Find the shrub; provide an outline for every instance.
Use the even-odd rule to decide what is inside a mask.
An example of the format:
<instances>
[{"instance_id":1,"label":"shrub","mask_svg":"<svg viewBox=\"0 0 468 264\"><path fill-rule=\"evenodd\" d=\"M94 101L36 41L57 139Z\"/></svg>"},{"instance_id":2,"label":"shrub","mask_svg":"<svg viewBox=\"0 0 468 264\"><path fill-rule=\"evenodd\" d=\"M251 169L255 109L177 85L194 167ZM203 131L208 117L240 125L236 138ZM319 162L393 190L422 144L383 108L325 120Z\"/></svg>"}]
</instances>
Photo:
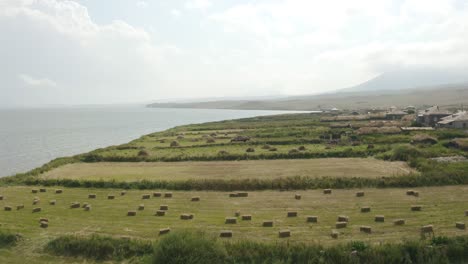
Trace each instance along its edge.
<instances>
[{"instance_id":1,"label":"shrub","mask_svg":"<svg viewBox=\"0 0 468 264\"><path fill-rule=\"evenodd\" d=\"M170 147L178 147L179 145L180 144L176 141L172 141L170 144Z\"/></svg>"},{"instance_id":2,"label":"shrub","mask_svg":"<svg viewBox=\"0 0 468 264\"><path fill-rule=\"evenodd\" d=\"M163 263L167 264L176 263L197 264L198 263L202 264L207 263L224 263L227 258L227 254L225 248L215 239L209 237L203 233L199 232L191 232L183 231L169 234L163 238L155 245L154 250L153 263Z\"/></svg>"},{"instance_id":3,"label":"shrub","mask_svg":"<svg viewBox=\"0 0 468 264\"><path fill-rule=\"evenodd\" d=\"M247 147L246 152L249 153L255 152L255 149L253 148L248 148Z\"/></svg>"},{"instance_id":4,"label":"shrub","mask_svg":"<svg viewBox=\"0 0 468 264\"><path fill-rule=\"evenodd\" d=\"M10 247L16 245L17 241L19 237L16 235L15 234L0 230L0 248Z\"/></svg>"},{"instance_id":5,"label":"shrub","mask_svg":"<svg viewBox=\"0 0 468 264\"><path fill-rule=\"evenodd\" d=\"M149 153L145 150L141 150L138 152L138 156L141 157L145 157L149 156Z\"/></svg>"},{"instance_id":6,"label":"shrub","mask_svg":"<svg viewBox=\"0 0 468 264\"><path fill-rule=\"evenodd\" d=\"M404 145L395 148L390 158L391 160L406 161L410 160L412 158L417 158L422 156L422 153L416 148L412 146L408 145Z\"/></svg>"}]
</instances>

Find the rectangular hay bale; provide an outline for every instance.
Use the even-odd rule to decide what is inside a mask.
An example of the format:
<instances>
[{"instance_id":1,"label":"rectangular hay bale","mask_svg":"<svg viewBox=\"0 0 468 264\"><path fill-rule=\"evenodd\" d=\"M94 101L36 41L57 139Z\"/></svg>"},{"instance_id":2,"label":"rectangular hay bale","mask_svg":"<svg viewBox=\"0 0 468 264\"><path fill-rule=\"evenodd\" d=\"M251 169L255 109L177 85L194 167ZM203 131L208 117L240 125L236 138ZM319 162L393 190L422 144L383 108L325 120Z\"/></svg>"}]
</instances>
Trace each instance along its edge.
<instances>
[{"instance_id":1,"label":"rectangular hay bale","mask_svg":"<svg viewBox=\"0 0 468 264\"><path fill-rule=\"evenodd\" d=\"M164 195L165 198L172 198L173 196L172 192L166 192Z\"/></svg>"},{"instance_id":2,"label":"rectangular hay bale","mask_svg":"<svg viewBox=\"0 0 468 264\"><path fill-rule=\"evenodd\" d=\"M150 197L150 194L143 194L142 197L142 199L150 199L151 195Z\"/></svg>"},{"instance_id":3,"label":"rectangular hay bale","mask_svg":"<svg viewBox=\"0 0 468 264\"><path fill-rule=\"evenodd\" d=\"M418 205L414 205L412 206L411 207L411 211L421 211L422 210L422 206Z\"/></svg>"},{"instance_id":4,"label":"rectangular hay bale","mask_svg":"<svg viewBox=\"0 0 468 264\"><path fill-rule=\"evenodd\" d=\"M127 214L127 216L136 216L136 211L128 211Z\"/></svg>"},{"instance_id":5,"label":"rectangular hay bale","mask_svg":"<svg viewBox=\"0 0 468 264\"><path fill-rule=\"evenodd\" d=\"M115 199L115 195L109 195L107 196L108 200L112 200Z\"/></svg>"},{"instance_id":6,"label":"rectangular hay bale","mask_svg":"<svg viewBox=\"0 0 468 264\"><path fill-rule=\"evenodd\" d=\"M166 212L167 211L159 210L155 212L157 213L154 215L159 216L165 216Z\"/></svg>"},{"instance_id":7,"label":"rectangular hay bale","mask_svg":"<svg viewBox=\"0 0 468 264\"><path fill-rule=\"evenodd\" d=\"M301 195L299 194L295 194L295 199L297 200L301 200Z\"/></svg>"},{"instance_id":8,"label":"rectangular hay bale","mask_svg":"<svg viewBox=\"0 0 468 264\"><path fill-rule=\"evenodd\" d=\"M200 197L196 196L198 197L192 197L191 200L192 202L196 202L200 201Z\"/></svg>"},{"instance_id":9,"label":"rectangular hay bale","mask_svg":"<svg viewBox=\"0 0 468 264\"><path fill-rule=\"evenodd\" d=\"M24 209L24 205L17 205L16 208L18 210Z\"/></svg>"},{"instance_id":10,"label":"rectangular hay bale","mask_svg":"<svg viewBox=\"0 0 468 264\"><path fill-rule=\"evenodd\" d=\"M394 225L404 225L405 224L405 220L403 219L396 219L398 220L394 220Z\"/></svg>"},{"instance_id":11,"label":"rectangular hay bale","mask_svg":"<svg viewBox=\"0 0 468 264\"><path fill-rule=\"evenodd\" d=\"M297 217L298 213L295 211L291 211L287 212L287 217Z\"/></svg>"},{"instance_id":12,"label":"rectangular hay bale","mask_svg":"<svg viewBox=\"0 0 468 264\"><path fill-rule=\"evenodd\" d=\"M466 228L466 227L465 223L461 222L456 222L456 228L463 230L467 229Z\"/></svg>"},{"instance_id":13,"label":"rectangular hay bale","mask_svg":"<svg viewBox=\"0 0 468 264\"><path fill-rule=\"evenodd\" d=\"M325 194L332 194L332 189L324 189L323 192Z\"/></svg>"},{"instance_id":14,"label":"rectangular hay bale","mask_svg":"<svg viewBox=\"0 0 468 264\"><path fill-rule=\"evenodd\" d=\"M41 211L42 210L39 206L38 208L33 208L32 213L36 213Z\"/></svg>"},{"instance_id":15,"label":"rectangular hay bale","mask_svg":"<svg viewBox=\"0 0 468 264\"><path fill-rule=\"evenodd\" d=\"M34 193L38 193L38 190L36 189L32 189L32 191L30 192Z\"/></svg>"},{"instance_id":16,"label":"rectangular hay bale","mask_svg":"<svg viewBox=\"0 0 468 264\"><path fill-rule=\"evenodd\" d=\"M377 222L385 222L385 217L382 215L376 215L374 219L376 223Z\"/></svg>"},{"instance_id":17,"label":"rectangular hay bale","mask_svg":"<svg viewBox=\"0 0 468 264\"><path fill-rule=\"evenodd\" d=\"M366 194L362 191L356 193L356 197L362 197Z\"/></svg>"},{"instance_id":18,"label":"rectangular hay bale","mask_svg":"<svg viewBox=\"0 0 468 264\"><path fill-rule=\"evenodd\" d=\"M281 238L290 237L291 235L291 231L286 229L287 230L280 230L279 233L279 237Z\"/></svg>"},{"instance_id":19,"label":"rectangular hay bale","mask_svg":"<svg viewBox=\"0 0 468 264\"><path fill-rule=\"evenodd\" d=\"M96 194L88 194L88 198L91 199L95 199L97 197Z\"/></svg>"},{"instance_id":20,"label":"rectangular hay bale","mask_svg":"<svg viewBox=\"0 0 468 264\"><path fill-rule=\"evenodd\" d=\"M361 226L360 228L360 232L366 233L370 234L372 232L372 228L369 226Z\"/></svg>"},{"instance_id":21,"label":"rectangular hay bale","mask_svg":"<svg viewBox=\"0 0 468 264\"><path fill-rule=\"evenodd\" d=\"M273 227L273 221L267 220L268 221L263 221L262 226L265 227Z\"/></svg>"},{"instance_id":22,"label":"rectangular hay bale","mask_svg":"<svg viewBox=\"0 0 468 264\"><path fill-rule=\"evenodd\" d=\"M237 218L233 217L226 217L225 220L225 224L236 224L237 222Z\"/></svg>"},{"instance_id":23,"label":"rectangular hay bale","mask_svg":"<svg viewBox=\"0 0 468 264\"><path fill-rule=\"evenodd\" d=\"M347 222L338 221L340 222L336 222L335 226L337 229L342 228L346 228L347 226Z\"/></svg>"},{"instance_id":24,"label":"rectangular hay bale","mask_svg":"<svg viewBox=\"0 0 468 264\"><path fill-rule=\"evenodd\" d=\"M159 235L162 235L167 234L172 230L169 228L163 228L159 230Z\"/></svg>"},{"instance_id":25,"label":"rectangular hay bale","mask_svg":"<svg viewBox=\"0 0 468 264\"><path fill-rule=\"evenodd\" d=\"M241 219L244 221L251 221L252 220L252 216L250 215L242 215Z\"/></svg>"},{"instance_id":26,"label":"rectangular hay bale","mask_svg":"<svg viewBox=\"0 0 468 264\"><path fill-rule=\"evenodd\" d=\"M5 206L4 209L6 211L12 211L12 207L10 206Z\"/></svg>"},{"instance_id":27,"label":"rectangular hay bale","mask_svg":"<svg viewBox=\"0 0 468 264\"><path fill-rule=\"evenodd\" d=\"M168 210L168 205L160 205L160 209L158 210L164 210L164 211Z\"/></svg>"},{"instance_id":28,"label":"rectangular hay bale","mask_svg":"<svg viewBox=\"0 0 468 264\"><path fill-rule=\"evenodd\" d=\"M229 196L230 198L234 198L239 197L238 194L239 193L230 193Z\"/></svg>"},{"instance_id":29,"label":"rectangular hay bale","mask_svg":"<svg viewBox=\"0 0 468 264\"><path fill-rule=\"evenodd\" d=\"M71 209L76 208L80 208L80 203L76 202L75 202L71 204L70 208L73 208Z\"/></svg>"},{"instance_id":30,"label":"rectangular hay bale","mask_svg":"<svg viewBox=\"0 0 468 264\"><path fill-rule=\"evenodd\" d=\"M335 230L332 230L331 234L330 234L333 239L337 239L339 236L339 232Z\"/></svg>"},{"instance_id":31,"label":"rectangular hay bale","mask_svg":"<svg viewBox=\"0 0 468 264\"><path fill-rule=\"evenodd\" d=\"M316 216L307 216L306 218L306 222L313 223L317 223L318 221L318 217Z\"/></svg>"},{"instance_id":32,"label":"rectangular hay bale","mask_svg":"<svg viewBox=\"0 0 468 264\"><path fill-rule=\"evenodd\" d=\"M225 238L231 238L232 236L233 235L231 230L224 230L220 232L220 237Z\"/></svg>"},{"instance_id":33,"label":"rectangular hay bale","mask_svg":"<svg viewBox=\"0 0 468 264\"><path fill-rule=\"evenodd\" d=\"M56 194L60 194L64 192L63 191L62 189L56 189L55 192Z\"/></svg>"},{"instance_id":34,"label":"rectangular hay bale","mask_svg":"<svg viewBox=\"0 0 468 264\"><path fill-rule=\"evenodd\" d=\"M361 207L361 211L362 213L366 213L371 211L371 208L369 207Z\"/></svg>"},{"instance_id":35,"label":"rectangular hay bale","mask_svg":"<svg viewBox=\"0 0 468 264\"><path fill-rule=\"evenodd\" d=\"M236 197L248 197L248 193L246 192L238 192L237 194L238 196Z\"/></svg>"},{"instance_id":36,"label":"rectangular hay bale","mask_svg":"<svg viewBox=\"0 0 468 264\"><path fill-rule=\"evenodd\" d=\"M180 217L181 220L188 220L193 219L193 214L181 214Z\"/></svg>"},{"instance_id":37,"label":"rectangular hay bale","mask_svg":"<svg viewBox=\"0 0 468 264\"><path fill-rule=\"evenodd\" d=\"M337 221L340 222L349 222L349 218L348 216L340 215L339 217L338 215Z\"/></svg>"},{"instance_id":38,"label":"rectangular hay bale","mask_svg":"<svg viewBox=\"0 0 468 264\"><path fill-rule=\"evenodd\" d=\"M162 195L162 193L158 192L153 192L153 197L161 197Z\"/></svg>"},{"instance_id":39,"label":"rectangular hay bale","mask_svg":"<svg viewBox=\"0 0 468 264\"><path fill-rule=\"evenodd\" d=\"M45 191L46 193L46 189L44 188L40 188L39 191L40 192L44 193Z\"/></svg>"},{"instance_id":40,"label":"rectangular hay bale","mask_svg":"<svg viewBox=\"0 0 468 264\"><path fill-rule=\"evenodd\" d=\"M49 203L49 205L56 205L56 200L50 200Z\"/></svg>"}]
</instances>

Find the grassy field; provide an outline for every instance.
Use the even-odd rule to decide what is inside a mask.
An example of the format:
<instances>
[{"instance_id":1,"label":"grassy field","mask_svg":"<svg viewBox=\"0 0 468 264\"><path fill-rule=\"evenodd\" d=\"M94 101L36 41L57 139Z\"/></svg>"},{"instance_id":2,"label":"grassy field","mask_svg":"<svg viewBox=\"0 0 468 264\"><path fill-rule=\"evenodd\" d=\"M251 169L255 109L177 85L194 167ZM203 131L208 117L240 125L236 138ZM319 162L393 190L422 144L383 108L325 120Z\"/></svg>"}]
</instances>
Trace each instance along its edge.
<instances>
[{"instance_id":1,"label":"grassy field","mask_svg":"<svg viewBox=\"0 0 468 264\"><path fill-rule=\"evenodd\" d=\"M187 162L144 162L138 163L122 162L78 163L70 164L54 169L40 176L45 179L74 179L97 180L133 181L146 180L168 180L166 181L197 179L221 179L225 180L242 179L276 178L298 176L321 177L352 177L375 178L398 175L404 175L417 172L403 162L389 162L370 158L364 159L354 158L328 159L290 160L271 160L237 161Z\"/></svg>"},{"instance_id":2,"label":"grassy field","mask_svg":"<svg viewBox=\"0 0 468 264\"><path fill-rule=\"evenodd\" d=\"M24 238L14 249L15 254L25 255L36 258L41 255L40 251L46 242L57 236L65 234L102 234L114 236L126 236L147 239L156 239L160 228L203 230L216 235L222 230L228 229L233 231L234 239L251 239L257 241L270 241L281 240L278 236L278 229L290 229L293 235L287 240L324 244L324 245L355 240L363 240L371 243L392 242L419 238L421 225L434 224L435 234L450 236L466 234L466 231L455 229L455 222L466 221L463 211L468 210L466 203L468 199L468 186L414 188L421 193L419 197L407 196L404 189L364 189L365 197L355 197L356 190L334 190L331 195L324 195L320 190L295 192L263 191L249 192L249 197L239 198L229 198L227 192L173 192L173 198L153 198L142 201L141 196L149 191L128 191L126 195L120 196L120 190L64 189L63 194L55 194L52 188L45 193L31 193L31 188L21 187L10 187L0 188L0 195L5 196L0 205L13 207L12 211L0 211L0 229L21 233ZM350 216L348 228L340 229L340 237L334 241L329 235L334 226L338 215ZM252 215L252 221L243 221L239 218L237 224L224 224L225 217L232 217L236 211ZM90 203L93 209L87 213L82 208L70 209L71 202ZM158 217L154 215L160 205L168 205L169 209L166 216ZM146 207L134 217L125 216L129 210L136 210L141 203ZM38 220L42 217L49 218L50 224L47 229L40 228ZM359 228L362 224L373 227L372 234L360 233ZM194 213L194 219L185 221L178 218L183 213ZM306 215L318 215L318 223L306 223ZM374 223L374 215L385 215L385 223ZM392 221L401 218L406 219L405 226L395 226ZM274 227L261 227L263 220L274 220ZM11 258L11 250L1 250L0 258ZM410 211L410 205L420 205L424 208L419 212ZM298 217L290 218L286 217L287 211L298 211ZM371 213L365 213L359 211L362 206L371 206ZM32 201L35 196L41 199L39 205L33 206ZM192 196L200 196L201 202L190 202ZM107 194L116 194L116 200L107 200ZM38 213L31 213L33 207L41 207L42 211ZM97 199L87 199L89 193L97 194ZM24 204L26 208L16 211L16 205ZM303 195L301 200L293 199L296 193ZM56 206L49 205L48 200L57 200Z\"/></svg>"}]
</instances>

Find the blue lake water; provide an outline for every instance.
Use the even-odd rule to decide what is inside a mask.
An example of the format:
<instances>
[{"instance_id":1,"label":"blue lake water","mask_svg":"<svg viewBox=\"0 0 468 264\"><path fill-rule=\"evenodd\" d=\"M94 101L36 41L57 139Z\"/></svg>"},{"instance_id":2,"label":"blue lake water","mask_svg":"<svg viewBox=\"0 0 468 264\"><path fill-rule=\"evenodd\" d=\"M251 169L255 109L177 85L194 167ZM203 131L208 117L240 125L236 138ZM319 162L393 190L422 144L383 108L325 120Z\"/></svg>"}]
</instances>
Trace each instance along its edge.
<instances>
[{"instance_id":1,"label":"blue lake water","mask_svg":"<svg viewBox=\"0 0 468 264\"><path fill-rule=\"evenodd\" d=\"M25 172L41 165L57 157L68 156L90 151L94 149L127 142L149 133L164 130L179 125L222 120L286 113L287 111L228 110L188 109L168 109L146 108L142 106L120 106L118 107L83 107L24 109L0 109L0 176L6 176L21 172Z\"/></svg>"}]
</instances>

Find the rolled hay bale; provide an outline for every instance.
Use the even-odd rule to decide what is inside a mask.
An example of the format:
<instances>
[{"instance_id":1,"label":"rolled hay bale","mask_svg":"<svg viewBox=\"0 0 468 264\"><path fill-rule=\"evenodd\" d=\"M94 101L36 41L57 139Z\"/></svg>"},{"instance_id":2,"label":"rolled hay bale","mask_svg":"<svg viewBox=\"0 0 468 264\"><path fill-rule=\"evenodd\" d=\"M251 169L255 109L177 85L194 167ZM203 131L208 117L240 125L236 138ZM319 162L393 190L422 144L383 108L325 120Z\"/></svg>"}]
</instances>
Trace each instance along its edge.
<instances>
[{"instance_id":1,"label":"rolled hay bale","mask_svg":"<svg viewBox=\"0 0 468 264\"><path fill-rule=\"evenodd\" d=\"M108 200L112 200L115 199L115 195L109 195L107 196Z\"/></svg>"},{"instance_id":2,"label":"rolled hay bale","mask_svg":"<svg viewBox=\"0 0 468 264\"><path fill-rule=\"evenodd\" d=\"M225 238L231 238L232 236L232 231L230 230L224 230L220 232L220 237Z\"/></svg>"},{"instance_id":3,"label":"rolled hay bale","mask_svg":"<svg viewBox=\"0 0 468 264\"><path fill-rule=\"evenodd\" d=\"M237 218L233 217L226 217L225 220L225 224L237 224Z\"/></svg>"},{"instance_id":4,"label":"rolled hay bale","mask_svg":"<svg viewBox=\"0 0 468 264\"><path fill-rule=\"evenodd\" d=\"M317 223L318 221L318 217L316 216L307 216L306 218L306 222L311 223Z\"/></svg>"},{"instance_id":5,"label":"rolled hay bale","mask_svg":"<svg viewBox=\"0 0 468 264\"><path fill-rule=\"evenodd\" d=\"M250 215L242 215L241 218L243 221L251 221L252 220L252 216Z\"/></svg>"},{"instance_id":6,"label":"rolled hay bale","mask_svg":"<svg viewBox=\"0 0 468 264\"><path fill-rule=\"evenodd\" d=\"M140 204L138 207L139 212L140 211L144 210L145 206L144 204Z\"/></svg>"},{"instance_id":7,"label":"rolled hay bale","mask_svg":"<svg viewBox=\"0 0 468 264\"><path fill-rule=\"evenodd\" d=\"M407 192L406 190L406 195L412 196L413 194L414 196L414 190L408 190Z\"/></svg>"},{"instance_id":8,"label":"rolled hay bale","mask_svg":"<svg viewBox=\"0 0 468 264\"><path fill-rule=\"evenodd\" d=\"M43 228L48 228L49 223L47 222L40 222L40 227Z\"/></svg>"},{"instance_id":9,"label":"rolled hay bale","mask_svg":"<svg viewBox=\"0 0 468 264\"><path fill-rule=\"evenodd\" d=\"M455 227L459 229L465 230L466 228L466 227L465 223L461 222L456 222L456 223Z\"/></svg>"},{"instance_id":10,"label":"rolled hay bale","mask_svg":"<svg viewBox=\"0 0 468 264\"><path fill-rule=\"evenodd\" d=\"M282 238L290 237L291 235L291 231L287 229L283 230L280 230L279 233L279 237Z\"/></svg>"},{"instance_id":11,"label":"rolled hay bale","mask_svg":"<svg viewBox=\"0 0 468 264\"><path fill-rule=\"evenodd\" d=\"M422 234L427 233L433 233L433 225L424 225L426 226L422 226L420 230Z\"/></svg>"},{"instance_id":12,"label":"rolled hay bale","mask_svg":"<svg viewBox=\"0 0 468 264\"><path fill-rule=\"evenodd\" d=\"M88 206L87 204L84 208L84 211L90 211L92 207L90 207L92 206L88 204Z\"/></svg>"},{"instance_id":13,"label":"rolled hay bale","mask_svg":"<svg viewBox=\"0 0 468 264\"><path fill-rule=\"evenodd\" d=\"M45 188L41 188L40 187L39 192L44 193L46 192L46 189Z\"/></svg>"},{"instance_id":14,"label":"rolled hay bale","mask_svg":"<svg viewBox=\"0 0 468 264\"><path fill-rule=\"evenodd\" d=\"M96 194L88 194L88 198L91 199L95 199L97 197Z\"/></svg>"},{"instance_id":15,"label":"rolled hay bale","mask_svg":"<svg viewBox=\"0 0 468 264\"><path fill-rule=\"evenodd\" d=\"M136 216L136 211L128 211L127 214L127 216Z\"/></svg>"},{"instance_id":16,"label":"rolled hay bale","mask_svg":"<svg viewBox=\"0 0 468 264\"><path fill-rule=\"evenodd\" d=\"M276 147L272 147L268 150L273 152L278 150L277 149Z\"/></svg>"},{"instance_id":17,"label":"rolled hay bale","mask_svg":"<svg viewBox=\"0 0 468 264\"><path fill-rule=\"evenodd\" d=\"M411 207L411 211L421 211L422 210L422 206L418 205L412 205Z\"/></svg>"},{"instance_id":18,"label":"rolled hay bale","mask_svg":"<svg viewBox=\"0 0 468 264\"><path fill-rule=\"evenodd\" d=\"M188 214L184 213L186 214L181 214L180 217L181 220L189 220L193 219L194 215L193 217L193 214Z\"/></svg>"},{"instance_id":19,"label":"rolled hay bale","mask_svg":"<svg viewBox=\"0 0 468 264\"><path fill-rule=\"evenodd\" d=\"M361 207L361 213L366 213L371 211L371 208L366 206L367 207Z\"/></svg>"},{"instance_id":20,"label":"rolled hay bale","mask_svg":"<svg viewBox=\"0 0 468 264\"><path fill-rule=\"evenodd\" d=\"M393 221L394 225L404 225L405 223L405 219L397 219Z\"/></svg>"},{"instance_id":21,"label":"rolled hay bale","mask_svg":"<svg viewBox=\"0 0 468 264\"><path fill-rule=\"evenodd\" d=\"M86 203L82 203L84 204L80 207L84 208L90 204Z\"/></svg>"},{"instance_id":22,"label":"rolled hay bale","mask_svg":"<svg viewBox=\"0 0 468 264\"><path fill-rule=\"evenodd\" d=\"M330 234L333 239L337 239L339 236L339 232L335 230L332 230L331 234Z\"/></svg>"},{"instance_id":23,"label":"rolled hay bale","mask_svg":"<svg viewBox=\"0 0 468 264\"><path fill-rule=\"evenodd\" d=\"M273 221L269 220L265 220L267 221L263 221L262 226L265 227L273 227L274 223L273 225Z\"/></svg>"},{"instance_id":24,"label":"rolled hay bale","mask_svg":"<svg viewBox=\"0 0 468 264\"><path fill-rule=\"evenodd\" d=\"M157 213L154 215L159 216L165 216L166 212L167 211L159 210L155 212Z\"/></svg>"},{"instance_id":25,"label":"rolled hay bale","mask_svg":"<svg viewBox=\"0 0 468 264\"><path fill-rule=\"evenodd\" d=\"M385 222L385 216L381 215L376 215L374 219L375 222Z\"/></svg>"},{"instance_id":26,"label":"rolled hay bale","mask_svg":"<svg viewBox=\"0 0 468 264\"><path fill-rule=\"evenodd\" d=\"M36 189L32 189L31 192L34 193L38 193L38 190Z\"/></svg>"},{"instance_id":27,"label":"rolled hay bale","mask_svg":"<svg viewBox=\"0 0 468 264\"><path fill-rule=\"evenodd\" d=\"M12 207L10 206L4 206L4 210L7 211L12 211Z\"/></svg>"},{"instance_id":28,"label":"rolled hay bale","mask_svg":"<svg viewBox=\"0 0 468 264\"><path fill-rule=\"evenodd\" d=\"M356 193L356 197L364 197L365 193L362 191Z\"/></svg>"},{"instance_id":29,"label":"rolled hay bale","mask_svg":"<svg viewBox=\"0 0 468 264\"><path fill-rule=\"evenodd\" d=\"M191 200L192 202L196 202L200 201L200 197L196 196L197 197L192 197Z\"/></svg>"},{"instance_id":30,"label":"rolled hay bale","mask_svg":"<svg viewBox=\"0 0 468 264\"><path fill-rule=\"evenodd\" d=\"M301 195L299 194L295 194L295 199L297 200L301 200Z\"/></svg>"},{"instance_id":31,"label":"rolled hay bale","mask_svg":"<svg viewBox=\"0 0 468 264\"><path fill-rule=\"evenodd\" d=\"M251 153L255 152L255 149L251 147L247 148L246 151L247 153Z\"/></svg>"},{"instance_id":32,"label":"rolled hay bale","mask_svg":"<svg viewBox=\"0 0 468 264\"><path fill-rule=\"evenodd\" d=\"M61 189L56 189L55 192L57 194L62 194L63 192L63 190Z\"/></svg>"},{"instance_id":33,"label":"rolled hay bale","mask_svg":"<svg viewBox=\"0 0 468 264\"><path fill-rule=\"evenodd\" d=\"M239 217L241 213L240 211L237 211L234 213L235 217Z\"/></svg>"},{"instance_id":34,"label":"rolled hay bale","mask_svg":"<svg viewBox=\"0 0 468 264\"><path fill-rule=\"evenodd\" d=\"M159 210L166 211L168 210L168 205L160 205L160 206Z\"/></svg>"},{"instance_id":35,"label":"rolled hay bale","mask_svg":"<svg viewBox=\"0 0 468 264\"><path fill-rule=\"evenodd\" d=\"M16 208L18 210L24 209L24 205L17 205Z\"/></svg>"},{"instance_id":36,"label":"rolled hay bale","mask_svg":"<svg viewBox=\"0 0 468 264\"><path fill-rule=\"evenodd\" d=\"M73 202L72 204L71 202L70 208L74 209L75 208L80 208L80 203L78 202Z\"/></svg>"},{"instance_id":37,"label":"rolled hay bale","mask_svg":"<svg viewBox=\"0 0 468 264\"><path fill-rule=\"evenodd\" d=\"M149 194L143 194L142 197L142 199L150 199L151 195Z\"/></svg>"},{"instance_id":38,"label":"rolled hay bale","mask_svg":"<svg viewBox=\"0 0 468 264\"><path fill-rule=\"evenodd\" d=\"M291 211L287 212L287 217L297 217L298 213L295 211Z\"/></svg>"},{"instance_id":39,"label":"rolled hay bale","mask_svg":"<svg viewBox=\"0 0 468 264\"><path fill-rule=\"evenodd\" d=\"M171 192L166 192L164 195L165 198L172 198L173 197L173 193Z\"/></svg>"},{"instance_id":40,"label":"rolled hay bale","mask_svg":"<svg viewBox=\"0 0 468 264\"><path fill-rule=\"evenodd\" d=\"M121 191L120 194L122 196L124 196L126 193L126 191Z\"/></svg>"},{"instance_id":41,"label":"rolled hay bale","mask_svg":"<svg viewBox=\"0 0 468 264\"><path fill-rule=\"evenodd\" d=\"M339 217L338 215L337 221L340 222L349 222L349 218L348 216L340 215Z\"/></svg>"},{"instance_id":42,"label":"rolled hay bale","mask_svg":"<svg viewBox=\"0 0 468 264\"><path fill-rule=\"evenodd\" d=\"M163 228L159 230L159 235L164 235L170 233L171 229L169 228Z\"/></svg>"},{"instance_id":43,"label":"rolled hay bale","mask_svg":"<svg viewBox=\"0 0 468 264\"><path fill-rule=\"evenodd\" d=\"M336 222L335 227L338 229L342 228L346 228L347 226L347 222Z\"/></svg>"},{"instance_id":44,"label":"rolled hay bale","mask_svg":"<svg viewBox=\"0 0 468 264\"><path fill-rule=\"evenodd\" d=\"M238 193L231 193L230 192L229 197L233 198L234 197L238 197Z\"/></svg>"},{"instance_id":45,"label":"rolled hay bale","mask_svg":"<svg viewBox=\"0 0 468 264\"><path fill-rule=\"evenodd\" d=\"M56 200L50 200L49 203L49 205L56 205Z\"/></svg>"},{"instance_id":46,"label":"rolled hay bale","mask_svg":"<svg viewBox=\"0 0 468 264\"><path fill-rule=\"evenodd\" d=\"M153 192L153 197L162 197L162 193L160 192Z\"/></svg>"},{"instance_id":47,"label":"rolled hay bale","mask_svg":"<svg viewBox=\"0 0 468 264\"><path fill-rule=\"evenodd\" d=\"M323 192L325 194L331 194L332 193L332 189L324 189Z\"/></svg>"},{"instance_id":48,"label":"rolled hay bale","mask_svg":"<svg viewBox=\"0 0 468 264\"><path fill-rule=\"evenodd\" d=\"M237 197L248 197L248 193L246 192L238 192L237 195Z\"/></svg>"},{"instance_id":49,"label":"rolled hay bale","mask_svg":"<svg viewBox=\"0 0 468 264\"><path fill-rule=\"evenodd\" d=\"M369 226L361 226L360 228L360 232L361 232L369 234L372 232L372 228Z\"/></svg>"},{"instance_id":50,"label":"rolled hay bale","mask_svg":"<svg viewBox=\"0 0 468 264\"><path fill-rule=\"evenodd\" d=\"M42 212L40 211L43 210L39 207L35 208L33 208L32 213Z\"/></svg>"}]
</instances>

